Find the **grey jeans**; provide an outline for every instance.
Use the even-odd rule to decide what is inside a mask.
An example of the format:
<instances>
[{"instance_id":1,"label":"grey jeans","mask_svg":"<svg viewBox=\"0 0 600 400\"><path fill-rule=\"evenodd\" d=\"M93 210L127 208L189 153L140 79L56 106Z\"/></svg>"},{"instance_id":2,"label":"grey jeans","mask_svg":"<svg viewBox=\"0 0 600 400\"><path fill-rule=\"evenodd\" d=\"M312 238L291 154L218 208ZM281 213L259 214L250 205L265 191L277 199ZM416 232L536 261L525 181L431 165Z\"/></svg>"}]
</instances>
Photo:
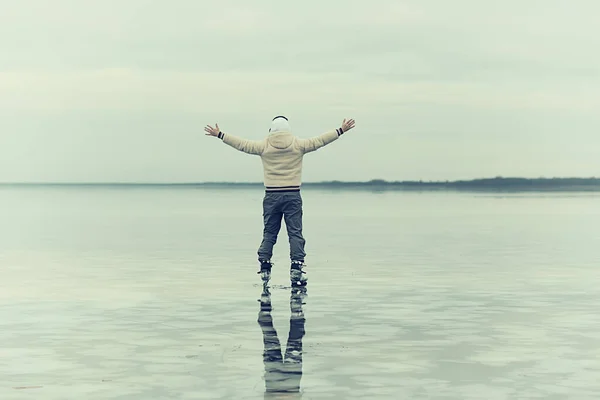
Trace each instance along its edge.
<instances>
[{"instance_id":1,"label":"grey jeans","mask_svg":"<svg viewBox=\"0 0 600 400\"><path fill-rule=\"evenodd\" d=\"M266 192L263 201L263 218L264 222L263 239L258 250L258 256L259 260L271 260L273 253L273 248L276 242L281 226L282 216L284 219L289 239L290 251L290 259L293 261L304 261L305 255L304 247L305 243L302 233L302 219L303 213L302 206L303 204L300 192Z\"/></svg>"}]
</instances>

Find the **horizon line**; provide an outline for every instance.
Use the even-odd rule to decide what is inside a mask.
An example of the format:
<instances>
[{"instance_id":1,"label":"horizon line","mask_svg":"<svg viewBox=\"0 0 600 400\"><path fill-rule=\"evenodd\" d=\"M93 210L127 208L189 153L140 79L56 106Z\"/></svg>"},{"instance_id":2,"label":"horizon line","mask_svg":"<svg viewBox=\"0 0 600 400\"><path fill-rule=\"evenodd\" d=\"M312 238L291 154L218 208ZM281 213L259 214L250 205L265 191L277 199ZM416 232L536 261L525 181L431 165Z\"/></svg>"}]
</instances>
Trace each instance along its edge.
<instances>
[{"instance_id":1,"label":"horizon line","mask_svg":"<svg viewBox=\"0 0 600 400\"><path fill-rule=\"evenodd\" d=\"M494 177L489 177L449 180L425 180L421 179L401 180L388 180L377 178L366 180L359 180L355 181L345 180L334 180L312 181L302 182L302 185L337 184L400 184L404 183L419 184L445 184L486 181L515 180L537 181L558 180L600 180L600 177L591 176L589 177L580 177L574 176L566 177L538 177L534 178L530 177L508 176L498 176ZM33 186L54 185L142 185L154 186L167 185L264 185L264 183L259 181L184 181L180 182L174 181L159 182L145 181L51 181L44 182L35 181L17 181L13 182L0 182L0 185L18 185L22 186L27 185Z\"/></svg>"}]
</instances>

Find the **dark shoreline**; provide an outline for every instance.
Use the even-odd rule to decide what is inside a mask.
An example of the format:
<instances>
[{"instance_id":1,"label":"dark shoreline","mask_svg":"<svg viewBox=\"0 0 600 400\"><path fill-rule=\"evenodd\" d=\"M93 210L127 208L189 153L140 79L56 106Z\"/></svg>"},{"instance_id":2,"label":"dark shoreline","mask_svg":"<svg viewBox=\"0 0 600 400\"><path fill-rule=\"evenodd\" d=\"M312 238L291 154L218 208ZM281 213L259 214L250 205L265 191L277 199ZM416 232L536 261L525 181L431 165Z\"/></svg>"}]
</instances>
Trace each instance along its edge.
<instances>
[{"instance_id":1,"label":"dark shoreline","mask_svg":"<svg viewBox=\"0 0 600 400\"><path fill-rule=\"evenodd\" d=\"M335 191L340 190L395 191L476 191L499 192L537 192L541 191L576 192L600 191L600 178L505 178L492 178L452 181L396 181L374 180L361 182L341 181L307 182L302 184L302 189L315 189ZM128 188L190 188L194 189L211 188L226 189L263 188L263 184L259 182L223 182L157 183L129 183L125 182L73 183L66 182L42 183L34 183L19 182L15 183L0 183L0 187L49 187Z\"/></svg>"}]
</instances>

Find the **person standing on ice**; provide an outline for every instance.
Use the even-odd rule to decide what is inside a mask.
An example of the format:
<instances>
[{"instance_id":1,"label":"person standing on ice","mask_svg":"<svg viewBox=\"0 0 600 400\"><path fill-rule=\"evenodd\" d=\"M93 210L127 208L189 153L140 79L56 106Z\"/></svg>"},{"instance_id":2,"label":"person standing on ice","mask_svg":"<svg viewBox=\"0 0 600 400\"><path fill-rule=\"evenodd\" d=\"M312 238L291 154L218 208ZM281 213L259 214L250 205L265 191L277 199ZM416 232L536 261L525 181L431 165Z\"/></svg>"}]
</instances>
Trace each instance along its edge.
<instances>
[{"instance_id":1,"label":"person standing on ice","mask_svg":"<svg viewBox=\"0 0 600 400\"><path fill-rule=\"evenodd\" d=\"M293 286L305 286L307 281L304 270L305 262L305 240L302 233L302 198L300 193L303 156L337 140L340 136L355 126L354 119L344 120L340 128L335 129L318 136L306 139L299 138L292 134L290 125L286 116L277 116L272 121L268 136L261 140L249 140L222 132L217 124L213 127L209 125L205 126L206 135L219 138L228 145L244 153L261 156L264 176L265 195L263 201L263 215L264 223L263 238L258 251L259 273L265 285L269 282L271 275L273 248L280 230L282 218L284 217L289 240L291 265L290 270L290 281Z\"/></svg>"}]
</instances>

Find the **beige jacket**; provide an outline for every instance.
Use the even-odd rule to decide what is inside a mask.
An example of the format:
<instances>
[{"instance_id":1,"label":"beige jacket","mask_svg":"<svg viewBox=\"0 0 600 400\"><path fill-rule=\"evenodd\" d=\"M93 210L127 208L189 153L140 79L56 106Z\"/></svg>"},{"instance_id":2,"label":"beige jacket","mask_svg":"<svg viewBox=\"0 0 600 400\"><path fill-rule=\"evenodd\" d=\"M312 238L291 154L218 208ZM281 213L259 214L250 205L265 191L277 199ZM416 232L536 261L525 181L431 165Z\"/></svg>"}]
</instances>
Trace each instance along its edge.
<instances>
[{"instance_id":1,"label":"beige jacket","mask_svg":"<svg viewBox=\"0 0 600 400\"><path fill-rule=\"evenodd\" d=\"M267 191L300 191L302 172L302 166L303 156L337 140L343 133L341 129L336 129L315 137L307 139L298 138L288 131L270 133L265 139L256 141L244 139L230 134L221 132L218 137L225 143L234 148L245 153L260 156L262 161L264 174L264 184Z\"/></svg>"}]
</instances>

